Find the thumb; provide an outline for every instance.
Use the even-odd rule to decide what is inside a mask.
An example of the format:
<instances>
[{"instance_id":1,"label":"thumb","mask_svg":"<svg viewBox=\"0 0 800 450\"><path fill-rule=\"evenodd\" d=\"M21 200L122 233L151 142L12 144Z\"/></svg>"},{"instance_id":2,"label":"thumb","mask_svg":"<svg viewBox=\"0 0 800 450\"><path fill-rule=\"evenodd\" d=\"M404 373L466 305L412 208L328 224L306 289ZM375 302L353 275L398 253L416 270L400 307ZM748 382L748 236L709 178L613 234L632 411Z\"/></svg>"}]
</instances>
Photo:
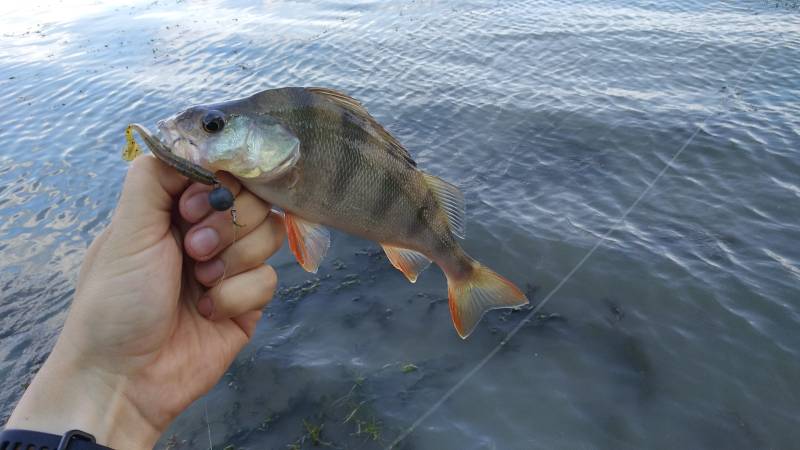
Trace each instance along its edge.
<instances>
[{"instance_id":1,"label":"thumb","mask_svg":"<svg viewBox=\"0 0 800 450\"><path fill-rule=\"evenodd\" d=\"M146 248L158 241L170 230L172 212L179 194L183 192L189 183L188 179L181 175L177 171L163 163L151 155L144 155L135 159L129 168L116 210L112 219L112 229L139 248Z\"/></svg>"}]
</instances>

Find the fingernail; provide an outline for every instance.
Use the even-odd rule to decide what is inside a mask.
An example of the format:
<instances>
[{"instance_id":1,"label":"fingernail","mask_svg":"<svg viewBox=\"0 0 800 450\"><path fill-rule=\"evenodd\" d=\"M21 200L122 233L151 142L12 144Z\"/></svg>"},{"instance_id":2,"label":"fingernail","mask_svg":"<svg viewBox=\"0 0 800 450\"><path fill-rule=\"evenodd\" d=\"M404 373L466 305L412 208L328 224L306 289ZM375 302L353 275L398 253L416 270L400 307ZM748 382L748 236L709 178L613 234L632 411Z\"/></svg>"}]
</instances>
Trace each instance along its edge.
<instances>
[{"instance_id":1,"label":"fingernail","mask_svg":"<svg viewBox=\"0 0 800 450\"><path fill-rule=\"evenodd\" d=\"M220 238L217 232L211 228L206 227L195 231L191 236L189 243L194 252L199 256L203 256L211 254L216 249L220 242Z\"/></svg>"},{"instance_id":2,"label":"fingernail","mask_svg":"<svg viewBox=\"0 0 800 450\"><path fill-rule=\"evenodd\" d=\"M196 267L197 274L199 281L209 283L221 278L225 269L225 264L221 259L217 258L210 261L198 263Z\"/></svg>"},{"instance_id":3,"label":"fingernail","mask_svg":"<svg viewBox=\"0 0 800 450\"><path fill-rule=\"evenodd\" d=\"M197 305L198 312L205 318L210 319L214 311L213 302L209 296L203 296L199 301Z\"/></svg>"},{"instance_id":4,"label":"fingernail","mask_svg":"<svg viewBox=\"0 0 800 450\"><path fill-rule=\"evenodd\" d=\"M204 217L210 210L210 205L208 201L208 192L202 192L191 197L185 202L186 214L191 215L193 218L198 219Z\"/></svg>"}]
</instances>

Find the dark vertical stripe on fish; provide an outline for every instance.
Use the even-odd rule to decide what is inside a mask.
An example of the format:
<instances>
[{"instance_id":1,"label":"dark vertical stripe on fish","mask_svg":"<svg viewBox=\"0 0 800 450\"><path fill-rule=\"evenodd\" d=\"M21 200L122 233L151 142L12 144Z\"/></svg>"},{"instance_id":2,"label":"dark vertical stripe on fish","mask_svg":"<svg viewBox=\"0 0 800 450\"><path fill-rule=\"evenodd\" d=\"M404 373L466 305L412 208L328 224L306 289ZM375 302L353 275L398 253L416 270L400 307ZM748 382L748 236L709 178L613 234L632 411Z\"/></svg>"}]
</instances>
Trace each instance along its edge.
<instances>
[{"instance_id":1,"label":"dark vertical stripe on fish","mask_svg":"<svg viewBox=\"0 0 800 450\"><path fill-rule=\"evenodd\" d=\"M335 166L335 173L330 188L331 199L335 201L340 201L348 193L348 188L352 181L357 175L364 165L361 156L357 151L353 151L345 145L345 152L349 155L336 161Z\"/></svg>"},{"instance_id":2,"label":"dark vertical stripe on fish","mask_svg":"<svg viewBox=\"0 0 800 450\"><path fill-rule=\"evenodd\" d=\"M314 173L313 162L319 159L315 153L320 151L319 145L303 145L304 142L317 144L320 140L317 135L320 131L319 126L314 125L320 123L324 125L326 122L317 122L326 118L318 105L314 104L314 99L306 91L301 91L296 100L299 106L286 112L291 117L289 121L299 125L295 132L301 141L301 160L298 164L305 167L305 170ZM315 197L319 195L320 191L316 189L306 189L296 191L294 196L295 208L302 208L310 202L313 203Z\"/></svg>"},{"instance_id":3,"label":"dark vertical stripe on fish","mask_svg":"<svg viewBox=\"0 0 800 450\"><path fill-rule=\"evenodd\" d=\"M349 186L361 170L366 170L364 158L359 147L366 144L366 136L364 131L353 123L349 118L347 113L341 115L340 127L343 140L340 150L342 153L341 158L337 158L335 166L335 173L330 188L331 199L335 201L339 201L346 195Z\"/></svg>"},{"instance_id":4,"label":"dark vertical stripe on fish","mask_svg":"<svg viewBox=\"0 0 800 450\"><path fill-rule=\"evenodd\" d=\"M383 175L380 188L376 199L371 209L371 216L376 219L382 219L391 209L400 198L402 194L402 188L401 184L391 172L385 172Z\"/></svg>"},{"instance_id":5,"label":"dark vertical stripe on fish","mask_svg":"<svg viewBox=\"0 0 800 450\"><path fill-rule=\"evenodd\" d=\"M407 231L409 237L413 237L417 236L426 230L430 228L429 224L430 220L429 219L437 205L435 197L430 189L428 189L422 204L412 218L409 224Z\"/></svg>"}]
</instances>

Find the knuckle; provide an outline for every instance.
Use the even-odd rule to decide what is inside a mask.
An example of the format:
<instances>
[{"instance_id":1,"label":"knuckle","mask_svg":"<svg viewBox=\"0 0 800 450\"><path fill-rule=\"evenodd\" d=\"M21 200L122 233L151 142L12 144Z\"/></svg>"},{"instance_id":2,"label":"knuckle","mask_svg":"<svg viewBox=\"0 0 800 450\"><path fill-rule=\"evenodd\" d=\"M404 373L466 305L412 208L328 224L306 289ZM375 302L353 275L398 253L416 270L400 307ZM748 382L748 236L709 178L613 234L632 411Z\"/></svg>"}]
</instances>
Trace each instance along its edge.
<instances>
[{"instance_id":1,"label":"knuckle","mask_svg":"<svg viewBox=\"0 0 800 450\"><path fill-rule=\"evenodd\" d=\"M266 283L269 292L273 292L277 286L278 279L277 274L273 267L269 265L265 265L264 267Z\"/></svg>"},{"instance_id":2,"label":"knuckle","mask_svg":"<svg viewBox=\"0 0 800 450\"><path fill-rule=\"evenodd\" d=\"M218 295L212 296L215 308L215 315L227 317L238 314L242 307L242 303L239 298L237 298L228 293L221 291L216 293Z\"/></svg>"}]
</instances>

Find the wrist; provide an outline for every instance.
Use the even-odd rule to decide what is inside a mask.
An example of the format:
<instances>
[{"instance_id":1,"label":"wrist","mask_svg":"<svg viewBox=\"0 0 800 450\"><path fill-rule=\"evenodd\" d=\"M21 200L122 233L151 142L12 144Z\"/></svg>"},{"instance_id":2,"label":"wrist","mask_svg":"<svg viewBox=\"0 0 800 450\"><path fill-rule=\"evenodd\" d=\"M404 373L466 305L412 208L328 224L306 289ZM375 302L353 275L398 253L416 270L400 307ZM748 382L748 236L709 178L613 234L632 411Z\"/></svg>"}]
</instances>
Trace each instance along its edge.
<instances>
[{"instance_id":1,"label":"wrist","mask_svg":"<svg viewBox=\"0 0 800 450\"><path fill-rule=\"evenodd\" d=\"M140 412L125 395L126 381L123 376L107 373L100 369L56 356L58 352L54 351L36 375L9 419L6 428L26 429L61 435L69 430L78 429L91 434L96 438L97 443L114 448L152 448L161 433Z\"/></svg>"}]
</instances>

